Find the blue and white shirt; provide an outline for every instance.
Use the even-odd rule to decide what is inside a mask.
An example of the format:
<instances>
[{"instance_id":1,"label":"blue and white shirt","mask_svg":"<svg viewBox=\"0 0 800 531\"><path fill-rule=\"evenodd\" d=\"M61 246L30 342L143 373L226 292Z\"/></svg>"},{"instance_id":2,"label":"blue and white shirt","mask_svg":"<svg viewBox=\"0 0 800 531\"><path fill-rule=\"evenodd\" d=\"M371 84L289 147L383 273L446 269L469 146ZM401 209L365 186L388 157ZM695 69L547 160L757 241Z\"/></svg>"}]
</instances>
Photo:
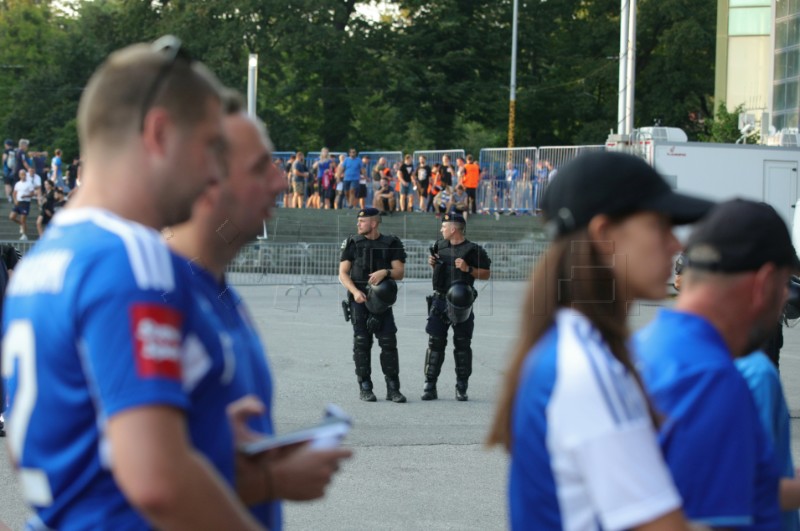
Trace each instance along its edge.
<instances>
[{"instance_id":1,"label":"blue and white shirt","mask_svg":"<svg viewBox=\"0 0 800 531\"><path fill-rule=\"evenodd\" d=\"M116 484L110 470L115 455L104 434L108 418L132 408L155 405L171 406L186 411L193 444L200 448L229 481L233 481L232 433L227 423L208 413L218 406L208 397L228 395L234 372L228 359L210 357L199 338L188 329L198 310L188 291L189 280L180 278L180 263L167 249L158 232L99 209L65 210L54 218L47 233L17 267L6 292L4 321L3 370L9 395L8 436L12 456L16 463L25 499L36 512L28 527L36 529L148 529L148 525L130 506Z\"/></svg>"},{"instance_id":2,"label":"blue and white shirt","mask_svg":"<svg viewBox=\"0 0 800 531\"><path fill-rule=\"evenodd\" d=\"M636 335L637 356L645 386L657 409L665 418L659 433L659 441L676 485L684 501L684 511L690 520L711 526L759 530L779 530L781 515L778 502L779 472L774 461L774 453L761 424L750 390L734 364L731 354L719 332L705 319L697 315L662 308L654 321Z\"/></svg>"},{"instance_id":3,"label":"blue and white shirt","mask_svg":"<svg viewBox=\"0 0 800 531\"><path fill-rule=\"evenodd\" d=\"M651 521L680 507L681 502L660 452L644 396L634 379L614 357L596 330L584 315L569 309L561 309L556 313L555 323L530 352L524 363L512 417L512 454L509 492L512 529L551 530L622 530Z\"/></svg>"}]
</instances>

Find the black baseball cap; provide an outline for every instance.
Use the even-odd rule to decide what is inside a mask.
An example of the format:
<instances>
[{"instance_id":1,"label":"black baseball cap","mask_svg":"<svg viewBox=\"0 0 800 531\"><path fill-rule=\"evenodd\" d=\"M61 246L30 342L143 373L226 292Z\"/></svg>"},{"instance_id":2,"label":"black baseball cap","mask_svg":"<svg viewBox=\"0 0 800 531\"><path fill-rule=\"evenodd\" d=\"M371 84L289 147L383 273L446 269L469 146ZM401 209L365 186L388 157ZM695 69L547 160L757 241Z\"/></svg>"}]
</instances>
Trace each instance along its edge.
<instances>
[{"instance_id":1,"label":"black baseball cap","mask_svg":"<svg viewBox=\"0 0 800 531\"><path fill-rule=\"evenodd\" d=\"M681 194L674 192L659 174L641 158L624 153L603 151L581 155L562 167L547 188L542 201L543 212L547 221L546 230L551 237L564 235L587 226L593 217L600 214L615 215L625 215L645 211L652 211L667 215L675 225L695 222L708 212L713 205L710 201Z\"/></svg>"},{"instance_id":2,"label":"black baseball cap","mask_svg":"<svg viewBox=\"0 0 800 531\"><path fill-rule=\"evenodd\" d=\"M451 222L466 224L465 218L461 215L454 212L445 214L442 218L442 223Z\"/></svg>"},{"instance_id":3,"label":"black baseball cap","mask_svg":"<svg viewBox=\"0 0 800 531\"><path fill-rule=\"evenodd\" d=\"M5 139L4 144L4 145L13 146L14 142L12 139Z\"/></svg>"},{"instance_id":4,"label":"black baseball cap","mask_svg":"<svg viewBox=\"0 0 800 531\"><path fill-rule=\"evenodd\" d=\"M694 229L688 240L685 253L687 257L689 268L724 273L737 273L757 270L767 263L773 263L779 267L790 267L795 271L800 270L800 261L795 250L786 224L773 207L765 203L739 199L718 204Z\"/></svg>"},{"instance_id":5,"label":"black baseball cap","mask_svg":"<svg viewBox=\"0 0 800 531\"><path fill-rule=\"evenodd\" d=\"M358 218L365 218L372 217L380 215L380 211L375 208L370 207L362 209L358 212Z\"/></svg>"}]
</instances>

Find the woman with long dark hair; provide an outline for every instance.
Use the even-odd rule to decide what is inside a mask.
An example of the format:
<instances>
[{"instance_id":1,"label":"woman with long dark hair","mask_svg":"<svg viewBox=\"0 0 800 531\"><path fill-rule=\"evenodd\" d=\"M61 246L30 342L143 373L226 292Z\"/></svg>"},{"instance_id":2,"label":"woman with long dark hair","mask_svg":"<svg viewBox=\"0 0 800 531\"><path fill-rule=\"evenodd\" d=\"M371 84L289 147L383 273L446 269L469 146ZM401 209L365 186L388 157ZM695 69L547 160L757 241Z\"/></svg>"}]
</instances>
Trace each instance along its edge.
<instances>
[{"instance_id":1,"label":"woman with long dark hair","mask_svg":"<svg viewBox=\"0 0 800 531\"><path fill-rule=\"evenodd\" d=\"M658 421L631 360L628 344L629 334L626 322L629 304L638 299L664 299L673 257L681 248L672 231L672 225L696 221L712 206L709 202L676 194L652 168L638 157L605 152L585 155L564 166L549 187L542 203L552 243L534 270L522 311L520 335L503 385L497 413L488 442L505 446L511 454L509 492L511 528L544 530L685 529L687 525L680 508L681 503L657 444L655 429Z\"/></svg>"}]
</instances>

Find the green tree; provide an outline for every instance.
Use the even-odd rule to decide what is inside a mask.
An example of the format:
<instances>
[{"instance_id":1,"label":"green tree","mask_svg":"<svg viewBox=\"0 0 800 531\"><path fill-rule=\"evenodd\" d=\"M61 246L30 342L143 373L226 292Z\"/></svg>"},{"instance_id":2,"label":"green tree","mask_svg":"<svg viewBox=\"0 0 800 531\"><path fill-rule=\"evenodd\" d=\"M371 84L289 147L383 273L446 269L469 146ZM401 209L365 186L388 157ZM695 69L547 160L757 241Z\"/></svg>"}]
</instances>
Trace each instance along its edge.
<instances>
[{"instance_id":1,"label":"green tree","mask_svg":"<svg viewBox=\"0 0 800 531\"><path fill-rule=\"evenodd\" d=\"M640 0L637 58L636 110L637 126L647 126L655 123L684 129L691 139L697 139L702 130L700 123L704 118L713 116L712 98L714 87L716 1L711 0Z\"/></svg>"},{"instance_id":2,"label":"green tree","mask_svg":"<svg viewBox=\"0 0 800 531\"><path fill-rule=\"evenodd\" d=\"M113 50L133 42L150 40L164 33L176 34L194 56L204 61L227 85L245 91L248 53L260 54L257 112L269 125L274 142L281 149L315 150L324 145L339 151L352 145L360 149L478 148L504 146L507 127L512 0L395 0L387 3L398 8L399 15L373 20L358 15L357 0L160 0L75 0L57 3L43 0L0 0L0 122L8 136L29 136L38 147L76 149L75 118L79 98L92 71ZM599 144L616 124L619 23L619 0L564 0L520 3L516 145ZM650 125L654 120L686 129L692 139L703 131L702 120L709 117L713 64L715 3L711 0L639 0L636 125Z\"/></svg>"},{"instance_id":3,"label":"green tree","mask_svg":"<svg viewBox=\"0 0 800 531\"><path fill-rule=\"evenodd\" d=\"M739 129L738 121L740 113L744 112L744 105L739 105L731 112L728 111L725 102L721 102L714 119L707 119L705 125L708 132L700 134L700 139L705 142L724 143L736 143L742 135ZM756 134L745 139L745 143L750 144L757 144L760 136Z\"/></svg>"}]
</instances>

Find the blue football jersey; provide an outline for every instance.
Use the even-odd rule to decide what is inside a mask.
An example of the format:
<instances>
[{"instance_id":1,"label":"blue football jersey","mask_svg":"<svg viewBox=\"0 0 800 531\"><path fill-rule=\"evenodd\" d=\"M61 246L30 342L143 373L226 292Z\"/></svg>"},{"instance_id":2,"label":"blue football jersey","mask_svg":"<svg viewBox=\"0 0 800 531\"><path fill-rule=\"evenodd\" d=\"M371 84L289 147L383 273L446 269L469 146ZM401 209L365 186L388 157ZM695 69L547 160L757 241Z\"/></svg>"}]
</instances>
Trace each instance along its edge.
<instances>
[{"instance_id":1,"label":"blue football jersey","mask_svg":"<svg viewBox=\"0 0 800 531\"><path fill-rule=\"evenodd\" d=\"M644 395L633 377L613 355L592 323L582 313L561 307L556 313L554 323L531 350L524 361L512 413L512 444L508 491L511 530L624 530L649 522L680 507L680 499L659 449Z\"/></svg>"},{"instance_id":2,"label":"blue football jersey","mask_svg":"<svg viewBox=\"0 0 800 531\"><path fill-rule=\"evenodd\" d=\"M220 348L229 349L230 355L235 359L230 392L231 401L250 394L257 396L266 406L264 415L251 417L248 422L250 429L264 434L273 435L274 431L271 415L272 409L272 379L263 347L254 324L239 294L225 282L219 282L207 271L192 261L187 261L185 265L193 280L193 292L196 299L196 307L201 310L202 316L191 325L192 329L202 330L221 339L215 341L212 336L203 341L209 349ZM281 530L281 508L279 502L270 502L251 508L254 515L263 524L272 530ZM212 359L221 357L212 352Z\"/></svg>"},{"instance_id":3,"label":"blue football jersey","mask_svg":"<svg viewBox=\"0 0 800 531\"><path fill-rule=\"evenodd\" d=\"M233 475L232 435L227 423L212 415L215 396L229 401L233 378L232 358L212 357L202 341L211 341L189 326L198 319L198 311L188 287L192 281L181 277L181 262L167 249L158 232L99 209L66 210L54 218L47 233L18 266L7 290L3 320L3 372L7 380L10 405L7 417L9 443L25 497L36 513L30 528L75 529L148 529L147 523L133 510L117 487L110 470L114 455L105 437L106 419L131 408L154 405L171 406L186 411L192 441L231 482Z\"/></svg>"}]
</instances>

